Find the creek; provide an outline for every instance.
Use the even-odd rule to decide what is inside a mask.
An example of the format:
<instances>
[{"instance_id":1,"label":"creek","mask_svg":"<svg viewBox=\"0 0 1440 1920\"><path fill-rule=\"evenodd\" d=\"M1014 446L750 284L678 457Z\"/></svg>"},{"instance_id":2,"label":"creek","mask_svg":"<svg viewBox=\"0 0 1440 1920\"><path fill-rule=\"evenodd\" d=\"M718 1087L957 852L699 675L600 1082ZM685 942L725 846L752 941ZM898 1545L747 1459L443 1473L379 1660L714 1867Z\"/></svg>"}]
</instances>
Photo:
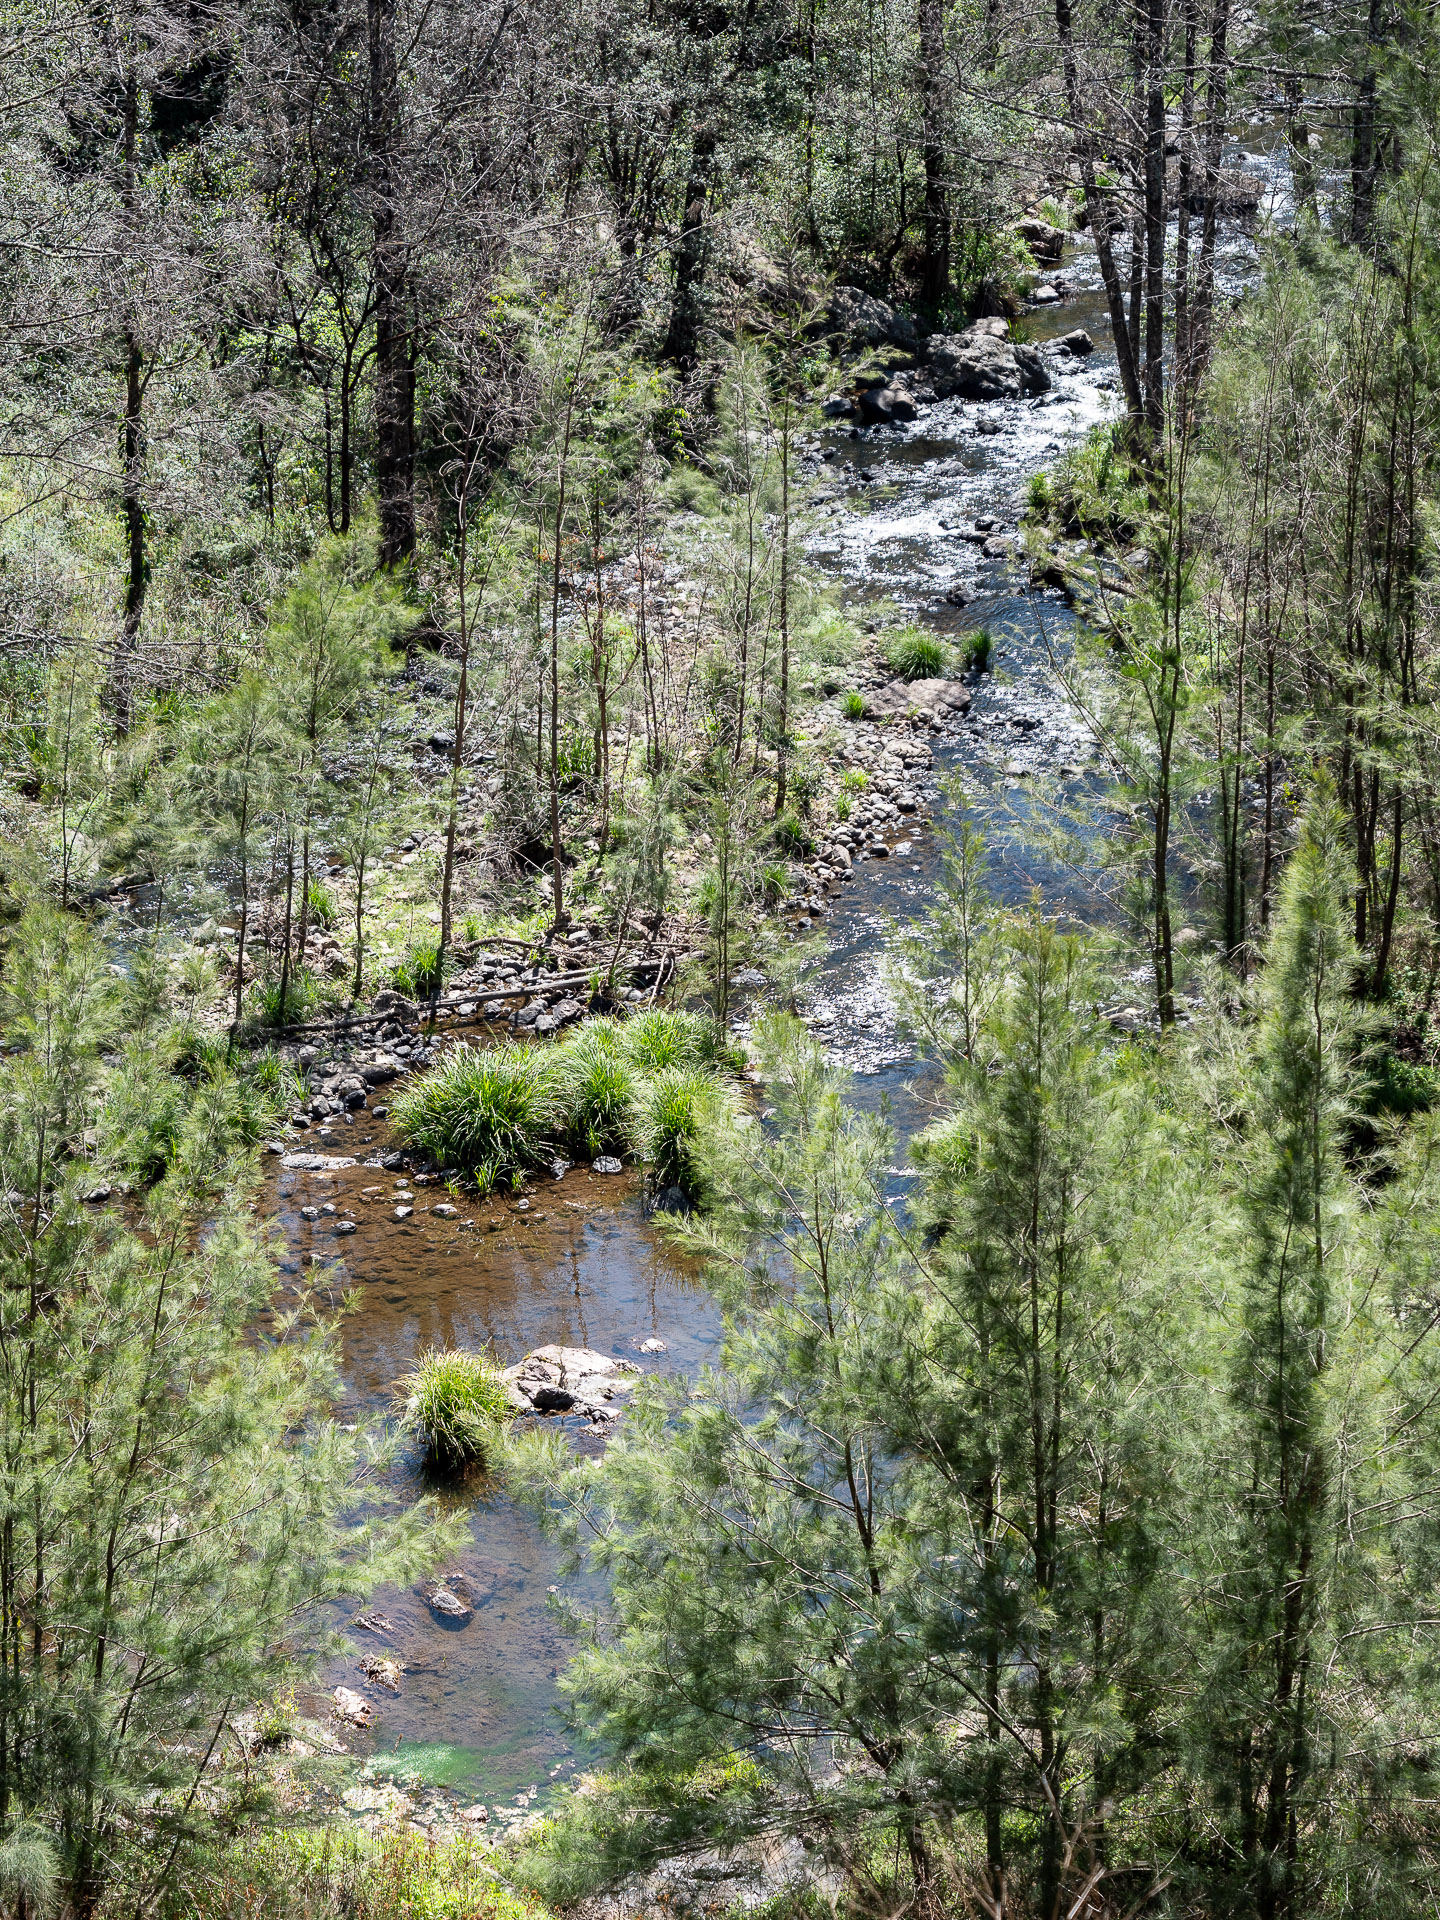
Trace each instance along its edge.
<instances>
[{"instance_id":1,"label":"creek","mask_svg":"<svg viewBox=\"0 0 1440 1920\"><path fill-rule=\"evenodd\" d=\"M1052 393L1015 403L937 403L910 425L824 431L811 443L820 456L809 557L857 609L882 601L950 638L988 627L996 650L967 718L934 738L924 822L904 828L907 855L861 862L837 893L825 923L829 951L805 985L807 1016L836 1059L853 1070L856 1103L885 1110L903 1143L934 1114L935 1079L898 1038L882 978L889 929L923 914L940 872L941 775L955 772L979 820L991 824L992 885L1015 904L1037 893L1047 909L1092 918L1096 905L1083 876L1055 867L1025 842L1033 776L1098 816L1104 787L1088 732L1067 704L1053 668L1073 634L1073 615L1057 591L1030 589L1022 567L965 539L978 517L1014 532L1030 479L1118 409L1108 316L1089 243L1075 242L1060 269L1068 296L1027 316L1026 335L1037 344L1083 326L1097 349L1058 374ZM658 1337L667 1350L641 1364L691 1372L716 1352L719 1316L702 1283L649 1226L632 1180L576 1169L537 1186L528 1203L458 1197L455 1219L430 1212L443 1190L416 1186L413 1216L394 1220L397 1178L362 1163L325 1172L278 1171L272 1210L286 1242L285 1284L308 1278L359 1292L343 1338L349 1420L383 1413L394 1381L428 1345L490 1347L506 1362L547 1341L638 1357L641 1341ZM421 1762L431 1777L501 1808L565 1775L584 1759L563 1724L557 1677L570 1649L547 1608L557 1561L530 1516L484 1485L466 1489L474 1540L454 1565L475 1606L462 1626L435 1618L419 1590L378 1594L370 1609L389 1624L385 1632L351 1630L349 1609L334 1615L359 1650L332 1663L323 1678L365 1694L375 1723L350 1745ZM1220 255L1220 290L1234 292L1255 274L1255 245L1239 228L1226 228ZM366 1653L390 1654L405 1666L398 1696L364 1680L359 1664ZM425 1488L417 1450L410 1448L391 1472L391 1492L409 1501ZM361 1113L345 1151L372 1158L388 1146L383 1124ZM1263 149L1236 158L1262 172L1272 209L1281 168ZM337 1238L334 1222L348 1210L356 1231ZM336 1208L308 1220L301 1208Z\"/></svg>"}]
</instances>

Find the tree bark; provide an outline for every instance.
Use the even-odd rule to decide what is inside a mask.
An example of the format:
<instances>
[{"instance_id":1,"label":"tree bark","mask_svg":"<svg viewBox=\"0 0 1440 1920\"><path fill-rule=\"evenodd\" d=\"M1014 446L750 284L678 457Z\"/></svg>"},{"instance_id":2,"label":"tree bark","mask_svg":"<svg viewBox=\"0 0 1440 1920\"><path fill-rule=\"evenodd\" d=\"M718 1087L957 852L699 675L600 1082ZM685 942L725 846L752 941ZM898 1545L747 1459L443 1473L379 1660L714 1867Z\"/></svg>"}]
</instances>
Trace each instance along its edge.
<instances>
[{"instance_id":1,"label":"tree bark","mask_svg":"<svg viewBox=\"0 0 1440 1920\"><path fill-rule=\"evenodd\" d=\"M415 542L414 466L414 383L407 254L400 211L400 105L395 43L395 0L367 0L370 73L370 146L376 318L376 476L380 530L379 562L392 568L413 553Z\"/></svg>"},{"instance_id":2,"label":"tree bark","mask_svg":"<svg viewBox=\"0 0 1440 1920\"><path fill-rule=\"evenodd\" d=\"M925 180L923 214L924 248L921 297L927 312L938 313L949 287L950 224L945 176L943 101L942 94L945 54L943 0L919 0L918 15L922 141L922 161Z\"/></svg>"}]
</instances>

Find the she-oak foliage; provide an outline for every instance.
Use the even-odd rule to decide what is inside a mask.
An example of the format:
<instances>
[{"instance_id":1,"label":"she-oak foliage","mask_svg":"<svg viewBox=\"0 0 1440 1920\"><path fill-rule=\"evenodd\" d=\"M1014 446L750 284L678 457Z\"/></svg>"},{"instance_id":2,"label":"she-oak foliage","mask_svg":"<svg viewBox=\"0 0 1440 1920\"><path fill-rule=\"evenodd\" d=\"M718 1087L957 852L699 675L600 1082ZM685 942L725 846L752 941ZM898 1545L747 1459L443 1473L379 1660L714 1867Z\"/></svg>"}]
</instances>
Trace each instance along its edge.
<instances>
[{"instance_id":1,"label":"she-oak foliage","mask_svg":"<svg viewBox=\"0 0 1440 1920\"><path fill-rule=\"evenodd\" d=\"M16 932L7 959L2 1016L9 1046L0 1071L0 1477L0 1896L54 1885L80 1914L94 1911L112 1886L124 1884L129 1912L149 1912L181 1853L214 1819L216 1782L205 1778L235 1716L269 1693L295 1664L291 1638L309 1607L419 1568L450 1544L425 1502L394 1522L371 1519L384 1452L374 1435L346 1432L330 1414L340 1389L334 1331L308 1297L272 1310L277 1281L272 1252L243 1198L249 1163L243 1102L223 1065L177 1097L174 1040L113 981L96 944L73 920L36 908ZM167 1115L157 1150L156 1106Z\"/></svg>"},{"instance_id":2,"label":"she-oak foliage","mask_svg":"<svg viewBox=\"0 0 1440 1920\"><path fill-rule=\"evenodd\" d=\"M1100 1021L1090 951L1039 920L967 922L994 981L949 1057L951 1112L922 1139L922 1176L907 1208L889 1197L887 1129L856 1111L801 1029L777 1018L760 1033L771 1116L723 1128L705 1152L713 1213L684 1229L727 1309L722 1364L692 1382L653 1382L605 1458L576 1464L538 1446L523 1470L577 1559L609 1573L609 1606L588 1620L567 1683L580 1718L624 1763L603 1792L579 1798L536 1857L535 1874L558 1896L670 1851L787 1831L818 1847L861 1902L913 1897L922 1910L1059 1915L1087 1908L1268 1915L1425 1912L1431 1890L1437 1493L1434 1231L1436 1132L1423 1121L1374 1167L1354 1159L1347 1125L1357 1070L1351 865L1339 814L1323 788L1303 824L1234 1096L1235 1140L1222 1146L1182 1096L1207 1042L1195 1033L1166 1081Z\"/></svg>"}]
</instances>

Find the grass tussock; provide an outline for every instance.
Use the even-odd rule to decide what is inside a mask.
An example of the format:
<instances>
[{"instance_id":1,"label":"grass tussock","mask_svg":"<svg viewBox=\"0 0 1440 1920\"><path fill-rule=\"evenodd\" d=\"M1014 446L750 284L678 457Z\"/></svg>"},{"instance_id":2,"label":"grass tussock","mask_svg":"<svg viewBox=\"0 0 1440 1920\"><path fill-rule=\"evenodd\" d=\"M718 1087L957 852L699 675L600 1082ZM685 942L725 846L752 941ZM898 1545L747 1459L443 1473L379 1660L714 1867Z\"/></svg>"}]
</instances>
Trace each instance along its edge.
<instances>
[{"instance_id":1,"label":"grass tussock","mask_svg":"<svg viewBox=\"0 0 1440 1920\"><path fill-rule=\"evenodd\" d=\"M460 1046L394 1100L391 1117L401 1138L441 1163L472 1174L483 1191L521 1184L529 1171L564 1151L591 1158L605 1152L633 1156L646 1164L654 1187L691 1186L695 1175L694 1144L708 1117L719 1113L729 1094L714 1036L701 1016L656 1007L625 1020L595 1019L583 1024L549 1047L513 1041L489 1050Z\"/></svg>"},{"instance_id":2,"label":"grass tussock","mask_svg":"<svg viewBox=\"0 0 1440 1920\"><path fill-rule=\"evenodd\" d=\"M483 1193L505 1184L517 1185L529 1170L552 1155L561 1118L552 1052L518 1041L491 1050L465 1046L452 1049L436 1067L397 1095L391 1110L393 1124L406 1143L472 1175Z\"/></svg>"},{"instance_id":3,"label":"grass tussock","mask_svg":"<svg viewBox=\"0 0 1440 1920\"><path fill-rule=\"evenodd\" d=\"M437 1463L450 1469L484 1463L492 1457L504 1433L511 1412L504 1379L495 1364L484 1354L459 1350L432 1348L421 1355L413 1370L398 1381L394 1390L393 1409L403 1425L425 1441L428 1452Z\"/></svg>"},{"instance_id":4,"label":"grass tussock","mask_svg":"<svg viewBox=\"0 0 1440 1920\"><path fill-rule=\"evenodd\" d=\"M948 650L933 636L911 629L897 634L886 647L886 659L890 669L907 681L937 677L945 671Z\"/></svg>"}]
</instances>

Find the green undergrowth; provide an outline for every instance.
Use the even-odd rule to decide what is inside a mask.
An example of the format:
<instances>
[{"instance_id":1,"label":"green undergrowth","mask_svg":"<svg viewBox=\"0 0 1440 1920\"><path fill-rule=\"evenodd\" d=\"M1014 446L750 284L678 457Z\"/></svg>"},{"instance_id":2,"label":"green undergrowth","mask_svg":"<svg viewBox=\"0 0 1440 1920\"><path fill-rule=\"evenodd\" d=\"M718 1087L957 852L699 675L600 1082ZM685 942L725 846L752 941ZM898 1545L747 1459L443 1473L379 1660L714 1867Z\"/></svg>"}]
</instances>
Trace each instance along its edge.
<instances>
[{"instance_id":1,"label":"green undergrowth","mask_svg":"<svg viewBox=\"0 0 1440 1920\"><path fill-rule=\"evenodd\" d=\"M392 1103L392 1124L405 1143L472 1176L482 1192L521 1184L528 1172L563 1153L590 1159L607 1152L641 1159L657 1188L678 1184L690 1191L696 1176L693 1146L708 1117L733 1099L708 1023L697 1015L653 1008L626 1019L592 1018L549 1046L514 1040L494 1049L459 1046Z\"/></svg>"},{"instance_id":2,"label":"green undergrowth","mask_svg":"<svg viewBox=\"0 0 1440 1920\"><path fill-rule=\"evenodd\" d=\"M894 636L886 645L885 657L890 669L907 681L937 677L945 672L949 658L949 649L934 636L908 627Z\"/></svg>"},{"instance_id":3,"label":"green undergrowth","mask_svg":"<svg viewBox=\"0 0 1440 1920\"><path fill-rule=\"evenodd\" d=\"M535 1897L502 1884L490 1846L469 1836L437 1840L412 1832L389 1832L374 1836L329 1828L281 1830L235 1841L214 1859L207 1870L186 1877L183 1896L171 1909L182 1920L546 1920L546 1910Z\"/></svg>"},{"instance_id":4,"label":"green undergrowth","mask_svg":"<svg viewBox=\"0 0 1440 1920\"><path fill-rule=\"evenodd\" d=\"M1028 488L1026 518L1032 526L1042 526L1057 537L1084 538L1102 546L1125 545L1137 540L1151 512L1146 491L1117 426L1110 424L1097 428L1050 471L1033 474Z\"/></svg>"}]
</instances>

